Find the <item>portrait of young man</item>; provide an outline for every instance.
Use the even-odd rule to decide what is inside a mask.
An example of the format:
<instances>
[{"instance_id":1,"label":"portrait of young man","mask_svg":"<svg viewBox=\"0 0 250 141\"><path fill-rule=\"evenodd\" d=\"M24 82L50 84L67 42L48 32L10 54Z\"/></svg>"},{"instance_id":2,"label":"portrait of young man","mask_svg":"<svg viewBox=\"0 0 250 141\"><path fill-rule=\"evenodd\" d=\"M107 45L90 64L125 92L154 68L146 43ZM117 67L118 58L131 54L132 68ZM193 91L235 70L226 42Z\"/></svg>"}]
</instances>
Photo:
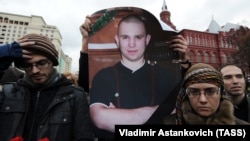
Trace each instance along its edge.
<instances>
[{"instance_id":1,"label":"portrait of young man","mask_svg":"<svg viewBox=\"0 0 250 141\"><path fill-rule=\"evenodd\" d=\"M89 70L90 110L90 116L96 128L95 136L100 140L114 140L115 125L147 124L152 115L162 103L168 101L164 113L169 114L174 110L177 93L172 92L178 88L182 75L182 71L189 67L190 64L171 63L174 58L182 62L187 62L189 58L187 50L187 41L180 35L171 31L164 31L161 26L160 22L149 12L141 8L129 7L117 7L98 11L98 12L86 17L85 23L82 25L82 29L88 31L88 39ZM162 47L166 48L165 53L156 49L163 49ZM156 120L152 120L151 123L157 123Z\"/></svg>"}]
</instances>

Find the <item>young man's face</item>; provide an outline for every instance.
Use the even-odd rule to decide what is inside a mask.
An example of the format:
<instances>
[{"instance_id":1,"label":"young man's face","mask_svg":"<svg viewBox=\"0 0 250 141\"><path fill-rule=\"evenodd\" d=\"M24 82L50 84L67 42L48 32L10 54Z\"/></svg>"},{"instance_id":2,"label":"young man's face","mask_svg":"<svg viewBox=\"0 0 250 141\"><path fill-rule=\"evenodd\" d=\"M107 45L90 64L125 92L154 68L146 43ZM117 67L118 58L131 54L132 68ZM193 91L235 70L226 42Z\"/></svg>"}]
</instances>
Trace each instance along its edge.
<instances>
[{"instance_id":1,"label":"young man's face","mask_svg":"<svg viewBox=\"0 0 250 141\"><path fill-rule=\"evenodd\" d=\"M25 64L26 64L24 68L25 71L28 76L29 76L33 83L38 84L42 84L46 82L49 78L51 75L53 71L53 65L52 61L47 58L47 57L37 54L32 54L32 59L28 59Z\"/></svg>"},{"instance_id":2,"label":"young man's face","mask_svg":"<svg viewBox=\"0 0 250 141\"><path fill-rule=\"evenodd\" d=\"M151 36L146 34L145 27L144 29L143 23L133 22L122 22L120 25L118 35L115 36L115 38L116 42L120 49L121 50L122 58L124 61L135 62L139 60L144 59L144 52L150 40Z\"/></svg>"},{"instance_id":3,"label":"young man's face","mask_svg":"<svg viewBox=\"0 0 250 141\"><path fill-rule=\"evenodd\" d=\"M221 69L222 76L224 84L224 88L226 92L232 96L235 96L244 95L245 90L246 86L245 77L244 79L243 72L238 67L231 65L232 66L227 66Z\"/></svg>"}]
</instances>

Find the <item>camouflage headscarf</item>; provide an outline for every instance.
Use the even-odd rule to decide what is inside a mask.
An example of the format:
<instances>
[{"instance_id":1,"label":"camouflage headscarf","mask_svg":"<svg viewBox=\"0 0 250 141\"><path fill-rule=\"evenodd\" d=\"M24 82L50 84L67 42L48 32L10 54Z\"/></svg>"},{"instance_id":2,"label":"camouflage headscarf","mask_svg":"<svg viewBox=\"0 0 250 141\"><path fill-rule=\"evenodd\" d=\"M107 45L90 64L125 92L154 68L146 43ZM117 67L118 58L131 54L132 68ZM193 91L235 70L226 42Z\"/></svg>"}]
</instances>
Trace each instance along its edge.
<instances>
[{"instance_id":1,"label":"camouflage headscarf","mask_svg":"<svg viewBox=\"0 0 250 141\"><path fill-rule=\"evenodd\" d=\"M199 83L208 83L213 84L221 88L223 87L223 83L222 76L220 72L210 65L203 63L197 63L190 67L185 74L182 84L182 88L177 97L176 107L177 119L177 124L182 124L182 111L181 107L183 103L183 102L186 98L186 96L187 96L185 91L188 86L192 84Z\"/></svg>"}]
</instances>

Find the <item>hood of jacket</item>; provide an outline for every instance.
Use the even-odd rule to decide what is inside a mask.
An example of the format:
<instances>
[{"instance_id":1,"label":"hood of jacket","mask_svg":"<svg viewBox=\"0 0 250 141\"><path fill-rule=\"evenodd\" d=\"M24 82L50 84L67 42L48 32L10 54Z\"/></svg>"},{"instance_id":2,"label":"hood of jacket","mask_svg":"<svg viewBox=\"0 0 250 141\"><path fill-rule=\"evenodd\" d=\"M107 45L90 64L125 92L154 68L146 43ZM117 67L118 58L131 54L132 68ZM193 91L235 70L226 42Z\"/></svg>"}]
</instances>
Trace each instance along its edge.
<instances>
[{"instance_id":1,"label":"hood of jacket","mask_svg":"<svg viewBox=\"0 0 250 141\"><path fill-rule=\"evenodd\" d=\"M55 87L59 85L66 85L73 84L72 82L63 75L59 73L55 68L53 72L47 81L43 84L34 84L31 80L29 76L25 74L23 79L19 81L19 84L26 87L33 89L42 90L42 89L46 89L51 87Z\"/></svg>"}]
</instances>

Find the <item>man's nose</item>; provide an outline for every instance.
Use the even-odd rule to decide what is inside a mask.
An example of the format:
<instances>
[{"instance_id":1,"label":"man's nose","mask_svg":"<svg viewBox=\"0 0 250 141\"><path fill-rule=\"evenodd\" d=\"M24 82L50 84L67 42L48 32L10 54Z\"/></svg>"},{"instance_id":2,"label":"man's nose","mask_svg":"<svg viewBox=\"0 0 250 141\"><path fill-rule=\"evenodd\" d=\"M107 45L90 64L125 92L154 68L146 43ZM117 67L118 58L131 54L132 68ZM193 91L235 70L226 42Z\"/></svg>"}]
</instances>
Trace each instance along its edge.
<instances>
[{"instance_id":1,"label":"man's nose","mask_svg":"<svg viewBox=\"0 0 250 141\"><path fill-rule=\"evenodd\" d=\"M135 39L131 38L129 40L129 47L134 47L135 45Z\"/></svg>"},{"instance_id":2,"label":"man's nose","mask_svg":"<svg viewBox=\"0 0 250 141\"><path fill-rule=\"evenodd\" d=\"M33 64L31 68L31 72L34 73L38 72L40 70L37 66L36 64Z\"/></svg>"}]
</instances>

